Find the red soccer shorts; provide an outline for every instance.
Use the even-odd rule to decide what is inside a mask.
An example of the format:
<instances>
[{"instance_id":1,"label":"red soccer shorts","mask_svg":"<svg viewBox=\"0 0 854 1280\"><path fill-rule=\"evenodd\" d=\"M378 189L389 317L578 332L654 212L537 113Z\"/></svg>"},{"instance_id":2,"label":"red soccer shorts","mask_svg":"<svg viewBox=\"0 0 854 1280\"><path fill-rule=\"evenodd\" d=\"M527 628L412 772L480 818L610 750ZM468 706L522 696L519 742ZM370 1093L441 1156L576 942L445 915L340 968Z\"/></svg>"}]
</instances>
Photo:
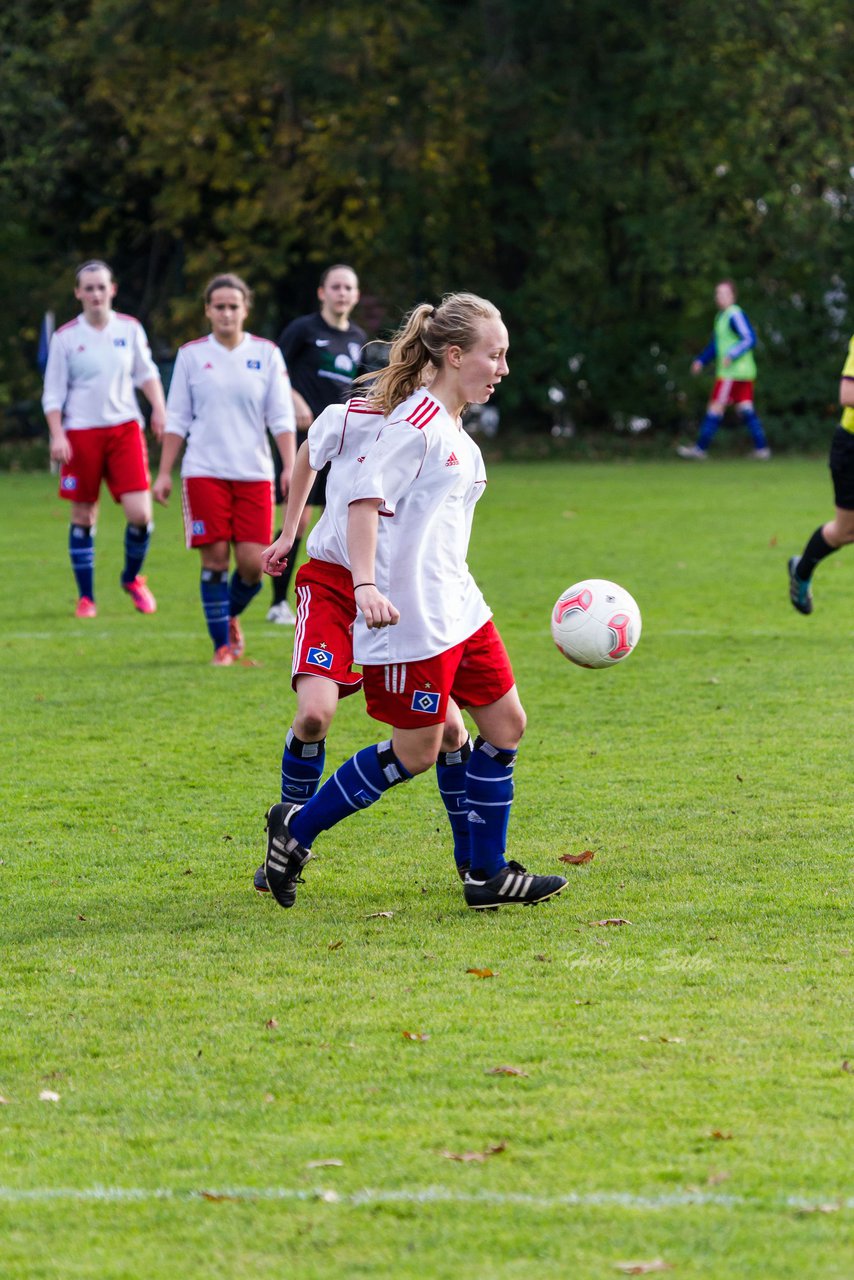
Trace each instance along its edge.
<instances>
[{"instance_id":1,"label":"red soccer shorts","mask_svg":"<svg viewBox=\"0 0 854 1280\"><path fill-rule=\"evenodd\" d=\"M296 679L301 675L322 676L337 683L341 697L357 692L362 685L362 676L353 670L353 625L357 614L350 571L342 566L319 560L310 559L297 572L295 583L297 610L292 668L292 686L296 687Z\"/></svg>"},{"instance_id":2,"label":"red soccer shorts","mask_svg":"<svg viewBox=\"0 0 854 1280\"><path fill-rule=\"evenodd\" d=\"M248 481L234 481L208 477L187 477L182 482L182 503L187 548L194 548L220 541L256 543L265 546L271 542L273 510L273 484L270 480Z\"/></svg>"},{"instance_id":3,"label":"red soccer shorts","mask_svg":"<svg viewBox=\"0 0 854 1280\"><path fill-rule=\"evenodd\" d=\"M59 487L59 497L81 503L96 503L99 498L101 482L105 480L114 501L118 502L123 494L147 491L151 485L146 444L139 422L129 421L118 425L71 430L67 433L72 453L71 460L61 465Z\"/></svg>"},{"instance_id":4,"label":"red soccer shorts","mask_svg":"<svg viewBox=\"0 0 854 1280\"><path fill-rule=\"evenodd\" d=\"M509 656L491 619L469 638L445 652L430 658L413 662L363 667L364 689L368 712L375 719L398 729L418 728L444 723L450 696L462 707L474 707L491 705L509 691L515 683Z\"/></svg>"},{"instance_id":5,"label":"red soccer shorts","mask_svg":"<svg viewBox=\"0 0 854 1280\"><path fill-rule=\"evenodd\" d=\"M714 384L711 396L710 403L718 404L723 408L730 404L735 405L753 402L753 394L754 382L750 380L735 380L724 378L717 378Z\"/></svg>"}]
</instances>

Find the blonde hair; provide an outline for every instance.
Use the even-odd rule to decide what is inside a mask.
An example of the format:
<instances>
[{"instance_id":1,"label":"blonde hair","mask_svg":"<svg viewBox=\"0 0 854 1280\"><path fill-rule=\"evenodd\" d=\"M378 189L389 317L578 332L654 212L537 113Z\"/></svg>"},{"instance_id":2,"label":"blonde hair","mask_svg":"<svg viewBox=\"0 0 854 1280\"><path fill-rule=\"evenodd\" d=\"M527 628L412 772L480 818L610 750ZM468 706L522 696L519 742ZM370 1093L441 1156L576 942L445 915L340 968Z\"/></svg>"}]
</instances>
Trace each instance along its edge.
<instances>
[{"instance_id":1,"label":"blonde hair","mask_svg":"<svg viewBox=\"0 0 854 1280\"><path fill-rule=\"evenodd\" d=\"M244 281L237 275L233 273L222 273L212 278L208 283L204 291L204 300L206 305L210 303L211 297L214 291L221 288L228 288L235 289L242 294L247 307L251 307L253 298L252 292Z\"/></svg>"},{"instance_id":2,"label":"blonde hair","mask_svg":"<svg viewBox=\"0 0 854 1280\"><path fill-rule=\"evenodd\" d=\"M457 346L466 352L478 341L480 323L487 320L501 320L500 312L491 302L474 294L462 292L445 295L437 308L425 303L415 305L392 340L388 366L377 374L362 375L356 382L370 381L370 385L364 393L364 398L387 416L421 385L426 367L440 368L449 347Z\"/></svg>"}]
</instances>

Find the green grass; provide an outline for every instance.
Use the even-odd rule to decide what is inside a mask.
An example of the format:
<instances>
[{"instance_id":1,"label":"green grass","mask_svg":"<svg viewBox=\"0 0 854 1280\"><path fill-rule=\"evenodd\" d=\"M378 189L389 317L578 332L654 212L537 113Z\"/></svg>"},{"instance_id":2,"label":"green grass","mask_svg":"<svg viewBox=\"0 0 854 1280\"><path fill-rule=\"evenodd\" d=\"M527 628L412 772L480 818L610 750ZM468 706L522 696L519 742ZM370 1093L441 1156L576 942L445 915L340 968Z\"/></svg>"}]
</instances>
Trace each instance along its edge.
<instances>
[{"instance_id":1,"label":"green grass","mask_svg":"<svg viewBox=\"0 0 854 1280\"><path fill-rule=\"evenodd\" d=\"M5 956L0 1045L0 1271L5 1280L385 1277L578 1280L615 1275L620 1260L664 1258L677 1277L848 1280L853 1273L851 1167L854 1064L849 794L854 554L833 557L818 573L814 617L800 618L786 601L785 561L830 509L825 467L785 459L766 467L717 460L701 470L670 463L494 466L476 518L471 560L510 651L530 723L518 770L510 851L536 871L558 870L560 852L597 851L559 899L534 911L466 913L451 862L446 820L432 777L422 778L322 838L291 913L252 893L266 807L277 794L280 746L292 712L289 632L265 624L267 593L247 614L248 652L260 665L214 671L198 602L198 557L183 550L177 504L161 515L147 571L161 606L153 618L136 615L118 587L122 522L107 502L98 532L98 620L76 622L66 550L67 513L49 476L0 476L4 711L0 872ZM548 638L548 608L562 589L583 576L613 577L637 596L645 626L637 653L614 671L584 672L562 661ZM343 703L329 740L331 766L381 734L355 697ZM445 1157L504 1145L480 1164ZM497 1065L514 1065L524 1076L487 1075Z\"/></svg>"}]
</instances>

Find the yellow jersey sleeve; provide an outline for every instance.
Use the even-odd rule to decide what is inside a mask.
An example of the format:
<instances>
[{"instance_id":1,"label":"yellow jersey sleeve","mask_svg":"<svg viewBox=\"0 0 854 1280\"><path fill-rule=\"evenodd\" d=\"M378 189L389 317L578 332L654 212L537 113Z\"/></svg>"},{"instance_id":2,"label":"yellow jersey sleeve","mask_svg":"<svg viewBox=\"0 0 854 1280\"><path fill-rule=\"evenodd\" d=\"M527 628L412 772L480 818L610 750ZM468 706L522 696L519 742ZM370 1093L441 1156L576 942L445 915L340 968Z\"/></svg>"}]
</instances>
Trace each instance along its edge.
<instances>
[{"instance_id":1,"label":"yellow jersey sleeve","mask_svg":"<svg viewBox=\"0 0 854 1280\"><path fill-rule=\"evenodd\" d=\"M842 378L849 378L854 380L854 337L853 335L849 343L847 357L841 375ZM840 425L849 432L854 433L854 408L848 407L843 408Z\"/></svg>"}]
</instances>

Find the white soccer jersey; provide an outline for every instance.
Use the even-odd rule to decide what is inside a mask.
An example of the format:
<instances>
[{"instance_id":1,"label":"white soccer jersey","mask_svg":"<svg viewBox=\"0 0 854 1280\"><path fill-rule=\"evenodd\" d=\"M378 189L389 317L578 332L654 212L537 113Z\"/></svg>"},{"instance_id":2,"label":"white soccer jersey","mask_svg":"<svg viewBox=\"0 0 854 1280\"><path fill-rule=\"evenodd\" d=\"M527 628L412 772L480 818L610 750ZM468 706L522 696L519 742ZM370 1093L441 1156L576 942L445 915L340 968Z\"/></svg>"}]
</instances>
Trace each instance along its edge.
<instances>
[{"instance_id":1,"label":"white soccer jersey","mask_svg":"<svg viewBox=\"0 0 854 1280\"><path fill-rule=\"evenodd\" d=\"M44 381L42 404L44 411L62 410L62 426L66 431L114 425L132 420L141 421L140 407L134 391L150 379L159 377L144 330L138 321L129 316L111 311L107 325L102 330L92 327L82 315L62 326L54 334L50 343Z\"/></svg>"},{"instance_id":2,"label":"white soccer jersey","mask_svg":"<svg viewBox=\"0 0 854 1280\"><path fill-rule=\"evenodd\" d=\"M231 351L210 335L190 342L179 348L167 400L167 431L185 438L187 442L181 468L181 477L209 477L230 480L273 480L274 471L266 427L275 435L295 431L295 420L290 383L281 352L274 343L247 333L239 345Z\"/></svg>"},{"instance_id":3,"label":"white soccer jersey","mask_svg":"<svg viewBox=\"0 0 854 1280\"><path fill-rule=\"evenodd\" d=\"M480 449L428 390L420 389L390 415L358 470L349 499L381 498L375 578L377 587L401 611L398 625L369 631L360 613L354 629L355 661L375 666L433 657L464 641L488 621L492 614L471 574L466 560L474 508L485 488L486 474Z\"/></svg>"},{"instance_id":4,"label":"white soccer jersey","mask_svg":"<svg viewBox=\"0 0 854 1280\"><path fill-rule=\"evenodd\" d=\"M347 540L348 506L350 490L364 457L384 423L384 417L363 400L355 398L346 403L330 405L321 413L308 430L309 460L313 469L319 471L327 462L331 463L326 486L326 504L322 516L309 535L306 548L310 557L349 567Z\"/></svg>"}]
</instances>

